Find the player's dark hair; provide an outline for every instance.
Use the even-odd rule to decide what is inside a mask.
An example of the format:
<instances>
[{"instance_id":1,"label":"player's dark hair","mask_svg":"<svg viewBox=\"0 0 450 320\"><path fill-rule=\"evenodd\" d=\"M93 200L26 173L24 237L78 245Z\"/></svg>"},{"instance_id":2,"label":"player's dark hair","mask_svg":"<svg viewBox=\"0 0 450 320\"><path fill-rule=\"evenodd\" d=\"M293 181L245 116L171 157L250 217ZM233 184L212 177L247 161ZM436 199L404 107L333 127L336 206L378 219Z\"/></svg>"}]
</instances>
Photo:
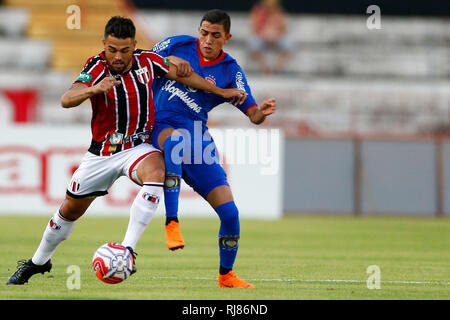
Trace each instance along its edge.
<instances>
[{"instance_id":1,"label":"player's dark hair","mask_svg":"<svg viewBox=\"0 0 450 320\"><path fill-rule=\"evenodd\" d=\"M214 10L207 11L204 15L200 23L200 25L205 21L209 22L212 24L219 24L223 25L224 29L227 34L230 33L231 24L231 20L229 15L224 11L219 9L212 9Z\"/></svg>"},{"instance_id":2,"label":"player's dark hair","mask_svg":"<svg viewBox=\"0 0 450 320\"><path fill-rule=\"evenodd\" d=\"M118 16L113 16L107 23L105 27L104 36L105 39L110 35L117 38L122 39L130 38L134 39L136 31L133 21L130 19Z\"/></svg>"}]
</instances>

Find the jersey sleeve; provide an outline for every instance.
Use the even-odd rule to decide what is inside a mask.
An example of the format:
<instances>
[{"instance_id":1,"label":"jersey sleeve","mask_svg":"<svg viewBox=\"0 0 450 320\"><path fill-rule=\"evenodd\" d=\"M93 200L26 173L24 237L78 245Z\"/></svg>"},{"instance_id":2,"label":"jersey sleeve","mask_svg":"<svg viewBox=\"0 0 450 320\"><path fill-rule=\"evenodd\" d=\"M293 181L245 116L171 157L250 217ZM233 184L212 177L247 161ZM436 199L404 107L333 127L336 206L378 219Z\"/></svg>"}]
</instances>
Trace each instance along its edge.
<instances>
[{"instance_id":1,"label":"jersey sleeve","mask_svg":"<svg viewBox=\"0 0 450 320\"><path fill-rule=\"evenodd\" d=\"M151 50L154 53L156 53L164 57L168 57L168 56L172 55L173 50L176 48L192 41L196 41L196 38L192 37L193 36L181 35L177 35L179 36L175 36L167 38L155 44Z\"/></svg>"},{"instance_id":2,"label":"jersey sleeve","mask_svg":"<svg viewBox=\"0 0 450 320\"><path fill-rule=\"evenodd\" d=\"M89 87L91 87L95 81L96 80L104 73L104 65L100 56L98 55L88 59L83 68L80 74L76 80L75 79L74 84L77 83L81 83Z\"/></svg>"},{"instance_id":3,"label":"jersey sleeve","mask_svg":"<svg viewBox=\"0 0 450 320\"><path fill-rule=\"evenodd\" d=\"M242 69L239 65L236 64L233 69L232 75L234 75L231 80L230 88L235 88L240 89L246 92L247 94L247 98L241 105L235 106L245 114L248 109L257 105L256 101L253 96L244 73Z\"/></svg>"},{"instance_id":4,"label":"jersey sleeve","mask_svg":"<svg viewBox=\"0 0 450 320\"><path fill-rule=\"evenodd\" d=\"M170 55L170 53L171 43L173 38L171 37L172 38L168 38L155 44L151 50L151 52L158 54L164 57L166 57Z\"/></svg>"},{"instance_id":5,"label":"jersey sleeve","mask_svg":"<svg viewBox=\"0 0 450 320\"><path fill-rule=\"evenodd\" d=\"M147 58L152 65L153 72L156 77L162 77L166 75L169 72L170 68L170 64L167 58L161 56L161 55L151 52L147 52L149 53L146 53Z\"/></svg>"}]
</instances>

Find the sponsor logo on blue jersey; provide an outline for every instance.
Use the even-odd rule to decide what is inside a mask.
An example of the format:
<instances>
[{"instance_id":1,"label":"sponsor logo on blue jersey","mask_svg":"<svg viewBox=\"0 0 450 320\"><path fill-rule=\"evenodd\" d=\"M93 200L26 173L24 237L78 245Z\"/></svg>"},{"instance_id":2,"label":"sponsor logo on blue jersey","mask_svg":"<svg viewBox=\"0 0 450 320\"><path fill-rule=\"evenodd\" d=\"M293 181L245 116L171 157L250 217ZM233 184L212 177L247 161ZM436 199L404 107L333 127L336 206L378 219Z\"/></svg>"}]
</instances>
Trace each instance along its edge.
<instances>
[{"instance_id":1,"label":"sponsor logo on blue jersey","mask_svg":"<svg viewBox=\"0 0 450 320\"><path fill-rule=\"evenodd\" d=\"M176 81L175 80L171 80L166 82L164 86L163 85L162 90L171 93L171 95L168 99L169 101L175 96L182 100L188 107L197 113L199 113L203 109L196 103L195 99L194 99L190 97L188 92L184 91L179 88L175 86Z\"/></svg>"},{"instance_id":2,"label":"sponsor logo on blue jersey","mask_svg":"<svg viewBox=\"0 0 450 320\"><path fill-rule=\"evenodd\" d=\"M153 52L156 53L157 53L165 49L169 46L171 39L169 39L156 43L152 49Z\"/></svg>"},{"instance_id":3,"label":"sponsor logo on blue jersey","mask_svg":"<svg viewBox=\"0 0 450 320\"><path fill-rule=\"evenodd\" d=\"M243 75L240 71L236 73L236 75L235 79L237 88L241 90L246 91L245 88L245 84L243 79Z\"/></svg>"}]
</instances>

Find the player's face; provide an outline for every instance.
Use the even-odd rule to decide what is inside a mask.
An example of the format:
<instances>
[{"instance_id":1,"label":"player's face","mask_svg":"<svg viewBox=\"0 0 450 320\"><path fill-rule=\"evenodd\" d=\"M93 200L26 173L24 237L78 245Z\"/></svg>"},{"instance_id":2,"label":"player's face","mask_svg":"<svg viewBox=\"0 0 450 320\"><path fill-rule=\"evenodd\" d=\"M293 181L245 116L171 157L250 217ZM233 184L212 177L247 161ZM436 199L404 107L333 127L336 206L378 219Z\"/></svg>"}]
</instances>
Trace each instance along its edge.
<instances>
[{"instance_id":1,"label":"player's face","mask_svg":"<svg viewBox=\"0 0 450 320\"><path fill-rule=\"evenodd\" d=\"M198 30L200 35L199 34L199 38L200 50L203 56L207 59L216 59L219 55L221 51L224 44L228 42L231 37L231 34L225 32L223 25L219 24L213 24L207 21L203 21Z\"/></svg>"},{"instance_id":2,"label":"player's face","mask_svg":"<svg viewBox=\"0 0 450 320\"><path fill-rule=\"evenodd\" d=\"M129 70L132 65L133 50L134 51L136 44L136 40L129 38L122 39L114 37L115 36L108 35L108 37L103 40L105 50L105 54L109 68L115 74L119 74Z\"/></svg>"}]
</instances>

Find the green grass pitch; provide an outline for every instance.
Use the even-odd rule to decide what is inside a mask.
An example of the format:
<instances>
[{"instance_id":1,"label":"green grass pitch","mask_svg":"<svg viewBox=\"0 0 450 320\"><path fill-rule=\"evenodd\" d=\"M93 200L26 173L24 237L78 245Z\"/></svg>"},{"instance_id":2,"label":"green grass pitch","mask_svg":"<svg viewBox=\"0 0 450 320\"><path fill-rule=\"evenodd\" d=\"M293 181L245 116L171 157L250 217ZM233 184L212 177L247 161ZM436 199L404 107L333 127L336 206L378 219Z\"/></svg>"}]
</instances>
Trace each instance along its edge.
<instances>
[{"instance_id":1,"label":"green grass pitch","mask_svg":"<svg viewBox=\"0 0 450 320\"><path fill-rule=\"evenodd\" d=\"M138 244L137 273L122 283L111 285L100 282L95 276L91 268L91 259L96 248L105 242L121 242L128 222L127 218L90 217L88 213L77 224L71 236L59 246L53 257L53 270L45 275L37 274L25 286L6 286L6 280L15 270L17 260L31 257L38 244L49 217L0 217L1 232L0 269L0 300L76 299L185 300L380 300L450 299L450 219L370 217L288 216L278 221L241 220L241 242L235 268L237 274L255 285L256 289L237 289L219 288L217 283L218 263L217 235L219 223L217 218L205 219L181 218L181 225L186 244L186 248L172 253L165 247L163 220L160 216L154 218ZM79 266L80 270L80 289L69 289L66 282L72 274L66 272L71 265ZM372 265L378 266L380 271L380 289L369 289L366 282L372 274L367 272L367 268Z\"/></svg>"}]
</instances>

